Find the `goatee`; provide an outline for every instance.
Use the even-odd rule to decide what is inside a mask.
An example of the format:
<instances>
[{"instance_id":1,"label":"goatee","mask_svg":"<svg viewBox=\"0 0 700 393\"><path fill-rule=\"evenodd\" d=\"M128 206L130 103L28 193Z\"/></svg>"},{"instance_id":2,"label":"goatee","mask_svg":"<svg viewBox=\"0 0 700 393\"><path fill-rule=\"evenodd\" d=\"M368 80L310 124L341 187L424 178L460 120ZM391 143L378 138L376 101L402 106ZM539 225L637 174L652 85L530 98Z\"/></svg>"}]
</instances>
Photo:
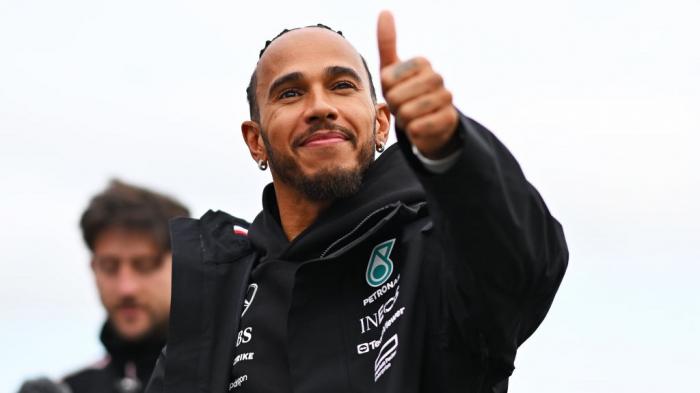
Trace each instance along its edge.
<instances>
[{"instance_id":1,"label":"goatee","mask_svg":"<svg viewBox=\"0 0 700 393\"><path fill-rule=\"evenodd\" d=\"M263 141L267 149L270 168L279 180L295 188L311 201L327 201L349 197L358 192L361 186L364 174L374 159L374 138L370 138L360 149L357 159L358 163L357 167L351 169L341 168L330 168L321 170L313 176L303 175L300 167L292 157L277 154L269 143L266 133L262 132ZM308 133L314 132L318 129L342 131L348 137L348 141L356 147L358 143L357 138L353 132L341 126L332 123L318 124L309 129Z\"/></svg>"}]
</instances>

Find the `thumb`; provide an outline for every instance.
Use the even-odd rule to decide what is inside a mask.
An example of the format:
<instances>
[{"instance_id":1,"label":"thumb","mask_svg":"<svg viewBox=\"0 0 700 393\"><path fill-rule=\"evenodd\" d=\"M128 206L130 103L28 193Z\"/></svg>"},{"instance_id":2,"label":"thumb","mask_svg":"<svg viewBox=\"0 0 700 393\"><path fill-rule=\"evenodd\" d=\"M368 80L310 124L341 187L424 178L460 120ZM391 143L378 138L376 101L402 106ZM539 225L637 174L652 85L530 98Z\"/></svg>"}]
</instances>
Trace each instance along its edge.
<instances>
[{"instance_id":1,"label":"thumb","mask_svg":"<svg viewBox=\"0 0 700 393\"><path fill-rule=\"evenodd\" d=\"M396 49L396 30L393 15L388 11L382 11L379 16L377 27L377 35L380 63L380 69L400 61Z\"/></svg>"}]
</instances>

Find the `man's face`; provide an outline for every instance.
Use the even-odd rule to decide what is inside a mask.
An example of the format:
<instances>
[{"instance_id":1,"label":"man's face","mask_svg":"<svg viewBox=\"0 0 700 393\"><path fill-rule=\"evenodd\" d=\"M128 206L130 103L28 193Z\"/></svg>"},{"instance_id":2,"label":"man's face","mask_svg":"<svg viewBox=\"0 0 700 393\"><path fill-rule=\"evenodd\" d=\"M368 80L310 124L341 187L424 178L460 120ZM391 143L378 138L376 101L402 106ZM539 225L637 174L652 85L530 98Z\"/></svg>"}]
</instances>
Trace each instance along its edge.
<instances>
[{"instance_id":1,"label":"man's face","mask_svg":"<svg viewBox=\"0 0 700 393\"><path fill-rule=\"evenodd\" d=\"M108 314L111 324L119 335L126 340L135 341L153 332L164 332L167 325L170 305L171 273L172 258L170 253L162 254L152 237L146 233L129 231L118 228L108 229L99 235L95 242L92 266L101 300Z\"/></svg>"},{"instance_id":2,"label":"man's face","mask_svg":"<svg viewBox=\"0 0 700 393\"><path fill-rule=\"evenodd\" d=\"M377 119L377 111L371 96L368 78L359 54L347 41L334 32L319 28L306 28L287 33L273 42L267 49L258 65L256 90L260 113L260 127L271 169L276 180L297 187L303 188L311 183L310 191L306 192L308 197L320 199L332 197L313 185L324 182L340 183L341 189L347 177L358 179L374 158L375 132L380 125Z\"/></svg>"}]
</instances>

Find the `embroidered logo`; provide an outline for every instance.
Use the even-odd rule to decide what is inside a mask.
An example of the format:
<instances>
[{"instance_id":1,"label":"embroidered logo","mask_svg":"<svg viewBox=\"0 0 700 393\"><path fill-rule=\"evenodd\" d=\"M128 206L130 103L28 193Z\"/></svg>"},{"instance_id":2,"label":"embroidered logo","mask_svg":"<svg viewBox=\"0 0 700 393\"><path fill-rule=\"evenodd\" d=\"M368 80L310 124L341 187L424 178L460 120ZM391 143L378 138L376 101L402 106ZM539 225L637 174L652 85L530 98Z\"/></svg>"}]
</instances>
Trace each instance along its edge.
<instances>
[{"instance_id":1,"label":"embroidered logo","mask_svg":"<svg viewBox=\"0 0 700 393\"><path fill-rule=\"evenodd\" d=\"M244 316L247 311L251 305L254 299L257 292L258 286L256 283L251 283L248 288L246 292L245 298L243 304L243 310L241 316L241 317Z\"/></svg>"},{"instance_id":2,"label":"embroidered logo","mask_svg":"<svg viewBox=\"0 0 700 393\"><path fill-rule=\"evenodd\" d=\"M374 247L371 253L366 272L366 280L369 285L373 287L377 287L385 283L391 275L393 271L393 263L390 256L392 250L396 239L395 238L381 243Z\"/></svg>"}]
</instances>

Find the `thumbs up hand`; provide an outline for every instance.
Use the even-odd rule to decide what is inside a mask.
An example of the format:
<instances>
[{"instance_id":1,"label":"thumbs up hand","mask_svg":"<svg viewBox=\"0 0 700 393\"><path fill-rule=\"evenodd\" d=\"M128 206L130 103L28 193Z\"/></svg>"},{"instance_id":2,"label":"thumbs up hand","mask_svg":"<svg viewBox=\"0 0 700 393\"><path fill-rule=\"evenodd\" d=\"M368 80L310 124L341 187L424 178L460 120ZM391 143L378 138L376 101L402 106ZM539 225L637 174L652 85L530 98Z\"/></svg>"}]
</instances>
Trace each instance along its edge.
<instances>
[{"instance_id":1,"label":"thumbs up hand","mask_svg":"<svg viewBox=\"0 0 700 393\"><path fill-rule=\"evenodd\" d=\"M454 136L458 123L458 113L452 103L452 94L444 86L442 77L433 70L427 59L419 57L404 61L399 60L396 48L396 31L392 13L384 11L378 16L377 37L380 61L381 83L384 97L400 128L404 130L412 144L426 157L432 159L444 158L457 148Z\"/></svg>"}]
</instances>

